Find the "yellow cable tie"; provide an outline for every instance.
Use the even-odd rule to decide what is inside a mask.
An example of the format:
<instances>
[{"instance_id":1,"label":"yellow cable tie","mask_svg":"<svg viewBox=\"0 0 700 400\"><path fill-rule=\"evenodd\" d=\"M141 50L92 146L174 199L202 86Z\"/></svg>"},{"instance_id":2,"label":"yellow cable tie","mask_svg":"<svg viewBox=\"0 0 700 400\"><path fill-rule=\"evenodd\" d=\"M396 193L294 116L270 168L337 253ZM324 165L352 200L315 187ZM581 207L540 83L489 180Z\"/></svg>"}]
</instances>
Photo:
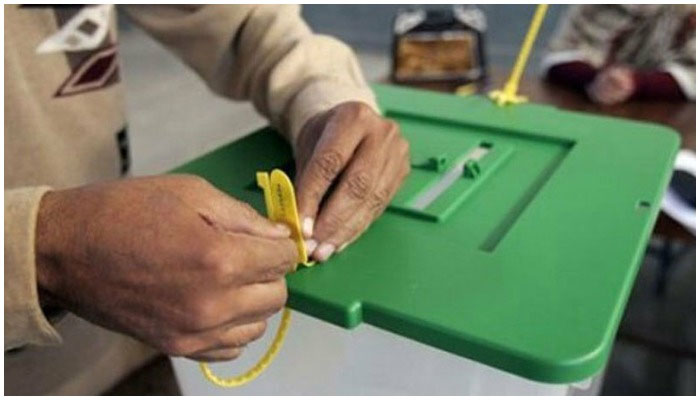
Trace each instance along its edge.
<instances>
[{"instance_id":1,"label":"yellow cable tie","mask_svg":"<svg viewBox=\"0 0 700 400\"><path fill-rule=\"evenodd\" d=\"M499 106L522 103L527 101L526 97L517 94L519 84L536 38L542 23L548 7L548 4L539 4L533 16L527 33L523 42L515 63L508 80L502 90L495 90L489 93L489 97Z\"/></svg>"},{"instance_id":2,"label":"yellow cable tie","mask_svg":"<svg viewBox=\"0 0 700 400\"><path fill-rule=\"evenodd\" d=\"M298 262L307 266L312 266L308 259L300 225L293 184L287 175L279 169L275 169L269 174L265 172L257 172L256 179L259 187L263 189L265 202L268 218L274 222L287 224L291 231L291 237L296 243L299 257ZM291 321L291 309L285 308L282 314L279 326L271 344L265 353L255 365L245 372L236 376L225 378L219 377L212 371L207 363L199 363L200 368L205 378L215 385L223 387L237 387L250 382L258 377L272 362L282 347L285 338Z\"/></svg>"},{"instance_id":3,"label":"yellow cable tie","mask_svg":"<svg viewBox=\"0 0 700 400\"><path fill-rule=\"evenodd\" d=\"M291 310L286 307L283 311L280 323L274 339L267 351L255 365L247 371L239 375L226 378L219 377L212 371L207 363L199 363L200 369L207 380L216 385L222 387L234 387L241 386L254 380L271 364L281 348L287 333L291 320Z\"/></svg>"}]
</instances>

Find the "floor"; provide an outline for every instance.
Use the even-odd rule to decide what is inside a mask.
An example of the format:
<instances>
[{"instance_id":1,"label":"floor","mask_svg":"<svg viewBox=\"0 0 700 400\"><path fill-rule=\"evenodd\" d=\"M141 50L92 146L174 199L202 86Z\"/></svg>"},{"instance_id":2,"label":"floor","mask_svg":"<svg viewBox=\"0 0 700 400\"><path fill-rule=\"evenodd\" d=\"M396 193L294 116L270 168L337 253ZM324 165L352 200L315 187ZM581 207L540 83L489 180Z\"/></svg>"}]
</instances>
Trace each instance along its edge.
<instances>
[{"instance_id":1,"label":"floor","mask_svg":"<svg viewBox=\"0 0 700 400\"><path fill-rule=\"evenodd\" d=\"M168 357L164 356L160 356L128 376L112 388L103 394L109 396L128 396L151 395L158 395L169 396L182 395L175 378L172 366Z\"/></svg>"},{"instance_id":2,"label":"floor","mask_svg":"<svg viewBox=\"0 0 700 400\"><path fill-rule=\"evenodd\" d=\"M122 68L127 90L129 129L131 137L134 175L160 173L262 126L264 122L249 105L232 103L211 95L197 77L157 44L138 30L124 24L121 36ZM695 247L687 248L676 246L677 257L673 264L667 287L663 294L657 294L655 286L659 268L658 260L650 252L640 269L610 360L602 389L602 394L695 394ZM389 65L387 54L390 21L398 6L346 7L317 5L304 7L304 15L318 31L337 34L359 49L361 64L369 80L377 80L387 76ZM494 65L509 65L528 23L531 6L484 6L490 21L507 21L511 30L493 29L489 32L489 57ZM167 357L162 357L132 375L111 390L108 394L179 394ZM564 6L556 6L543 28L544 38L554 29L556 16L564 11ZM545 41L541 40L536 52L540 52ZM361 21L363 29L357 29L355 21ZM660 245L654 240L651 250Z\"/></svg>"}]
</instances>

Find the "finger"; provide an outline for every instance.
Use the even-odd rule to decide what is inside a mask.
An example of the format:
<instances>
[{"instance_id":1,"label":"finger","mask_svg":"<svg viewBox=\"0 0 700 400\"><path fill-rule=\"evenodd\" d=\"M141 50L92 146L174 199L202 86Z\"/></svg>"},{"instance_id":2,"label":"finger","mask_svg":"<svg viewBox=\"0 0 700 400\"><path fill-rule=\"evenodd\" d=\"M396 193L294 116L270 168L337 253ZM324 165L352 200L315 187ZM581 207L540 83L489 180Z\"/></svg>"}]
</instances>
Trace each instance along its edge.
<instances>
[{"instance_id":1,"label":"finger","mask_svg":"<svg viewBox=\"0 0 700 400\"><path fill-rule=\"evenodd\" d=\"M395 157L394 151L391 147L398 136L398 125L392 121L383 126L377 127L383 131L378 134L368 135L359 145L356 151L342 175L336 188L330 196L320 212L316 224L316 230L321 234L314 234L314 239L327 237L346 223L366 201L375 188L380 175L392 157Z\"/></svg>"},{"instance_id":2,"label":"finger","mask_svg":"<svg viewBox=\"0 0 700 400\"><path fill-rule=\"evenodd\" d=\"M227 327L223 329L220 329L215 332L211 332L212 338L211 342L217 344L208 350L213 350L223 348L240 347L244 347L250 343L262 337L266 331L267 323L265 320L260 320L255 322Z\"/></svg>"},{"instance_id":3,"label":"finger","mask_svg":"<svg viewBox=\"0 0 700 400\"><path fill-rule=\"evenodd\" d=\"M274 223L268 219L262 216L252 207L248 204L234 199L215 188L212 195L212 201L209 205L208 213L203 214L203 217L211 216L211 220L207 220L229 232L238 232L256 236L272 238L288 238L291 234L290 230L285 224Z\"/></svg>"},{"instance_id":4,"label":"finger","mask_svg":"<svg viewBox=\"0 0 700 400\"><path fill-rule=\"evenodd\" d=\"M210 225L225 231L248 233L252 235L277 238L290 236L291 232L285 225L275 224L260 215L246 203L241 202L221 191L203 178L191 175L170 175L162 178L155 184L168 189L193 209Z\"/></svg>"},{"instance_id":5,"label":"finger","mask_svg":"<svg viewBox=\"0 0 700 400\"><path fill-rule=\"evenodd\" d=\"M228 361L236 359L242 354L243 350L242 348L232 347L234 348L227 348L212 350L206 352L193 354L194 355L187 356L187 358L200 362L215 362Z\"/></svg>"},{"instance_id":6,"label":"finger","mask_svg":"<svg viewBox=\"0 0 700 400\"><path fill-rule=\"evenodd\" d=\"M228 319L219 325L220 329L228 326L245 324L266 319L278 312L285 306L288 296L285 278L271 282L248 285L237 290L232 294L231 299L227 301L231 314Z\"/></svg>"},{"instance_id":7,"label":"finger","mask_svg":"<svg viewBox=\"0 0 700 400\"><path fill-rule=\"evenodd\" d=\"M220 360L231 359L237 357L235 350L239 350L239 354L246 345L262 337L267 327L267 322L263 320L242 325L230 326L224 329L216 329L205 333L198 336L195 340L200 342L203 348L190 355L191 358L214 360Z\"/></svg>"},{"instance_id":8,"label":"finger","mask_svg":"<svg viewBox=\"0 0 700 400\"><path fill-rule=\"evenodd\" d=\"M273 281L283 277L297 265L298 255L297 247L291 239L278 239L264 238L237 233L235 234L228 234L222 242L227 243L229 247L219 250L220 255L211 258L222 259L218 262L226 263L225 272L229 272L231 282L239 286L253 283Z\"/></svg>"},{"instance_id":9,"label":"finger","mask_svg":"<svg viewBox=\"0 0 700 400\"><path fill-rule=\"evenodd\" d=\"M305 167L301 172L297 181L297 199L299 212L301 217L304 236L308 238L311 237L315 218L318 212L319 206L328 189L344 169L362 138L363 132L358 130L362 128L351 123L341 124L342 119L332 119L324 128L322 135ZM332 131L341 129L345 130L341 135Z\"/></svg>"},{"instance_id":10,"label":"finger","mask_svg":"<svg viewBox=\"0 0 700 400\"><path fill-rule=\"evenodd\" d=\"M403 178L395 179L390 182L381 183L378 187L371 200L371 205L367 207L365 212L356 215L353 220L349 222L347 230L338 232L326 241L332 244L332 248L336 248L335 253L340 253L349 245L355 241L368 229L372 222L382 214L401 185ZM313 253L313 258L319 261L324 261L329 258L332 253L329 253L320 246L319 251ZM346 237L350 237L349 241Z\"/></svg>"},{"instance_id":11,"label":"finger","mask_svg":"<svg viewBox=\"0 0 700 400\"><path fill-rule=\"evenodd\" d=\"M318 231L320 245L313 255L316 260L324 261L335 251L340 252L350 243L357 239L384 210L388 205L410 171L407 141L401 139L391 146L398 151L388 161L378 180L377 184L365 201L353 214L348 221L326 237L319 236L325 232Z\"/></svg>"},{"instance_id":12,"label":"finger","mask_svg":"<svg viewBox=\"0 0 700 400\"><path fill-rule=\"evenodd\" d=\"M366 205L366 201L375 188L380 175L390 156L388 146L389 142L380 137L375 136L368 138L361 143L346 169L343 173L337 186L321 209L316 222L313 238L322 245L326 239L344 227L350 219Z\"/></svg>"},{"instance_id":13,"label":"finger","mask_svg":"<svg viewBox=\"0 0 700 400\"><path fill-rule=\"evenodd\" d=\"M378 186L378 189L375 194L372 205L368 208L371 212L370 223L378 218L386 209L395 195L401 187L406 178L410 173L410 162L407 149L406 153L406 161L397 166L398 171L396 175L387 175L383 177ZM340 245L339 251L341 251L349 244L355 241L362 232L360 232L350 240L350 241ZM390 179L390 176L398 176L398 179Z\"/></svg>"},{"instance_id":14,"label":"finger","mask_svg":"<svg viewBox=\"0 0 700 400\"><path fill-rule=\"evenodd\" d=\"M265 320L279 311L285 306L287 299L286 279L281 278L272 282L251 284L241 287L226 289L213 295L202 295L199 299L195 299L191 308L187 312L187 317L178 328L184 333L201 335L207 332L219 332L235 326L248 324Z\"/></svg>"}]
</instances>

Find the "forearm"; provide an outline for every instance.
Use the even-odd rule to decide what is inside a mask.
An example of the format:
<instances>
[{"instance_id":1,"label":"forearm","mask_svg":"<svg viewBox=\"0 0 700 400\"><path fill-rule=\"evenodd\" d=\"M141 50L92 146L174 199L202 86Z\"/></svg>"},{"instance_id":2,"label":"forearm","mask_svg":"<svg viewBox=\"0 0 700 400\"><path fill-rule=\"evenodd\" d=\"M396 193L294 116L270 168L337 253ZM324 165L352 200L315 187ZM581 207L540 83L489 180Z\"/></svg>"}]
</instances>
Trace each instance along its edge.
<instances>
[{"instance_id":1,"label":"forearm","mask_svg":"<svg viewBox=\"0 0 700 400\"><path fill-rule=\"evenodd\" d=\"M139 25L178 55L200 75L214 92L237 100L251 100L259 111L294 144L301 128L310 117L346 101L361 101L376 110L375 100L363 77L355 56L350 48L338 40L327 36L314 34L302 19L298 6L246 5L208 5L188 8L172 6L129 6L125 9Z\"/></svg>"}]
</instances>

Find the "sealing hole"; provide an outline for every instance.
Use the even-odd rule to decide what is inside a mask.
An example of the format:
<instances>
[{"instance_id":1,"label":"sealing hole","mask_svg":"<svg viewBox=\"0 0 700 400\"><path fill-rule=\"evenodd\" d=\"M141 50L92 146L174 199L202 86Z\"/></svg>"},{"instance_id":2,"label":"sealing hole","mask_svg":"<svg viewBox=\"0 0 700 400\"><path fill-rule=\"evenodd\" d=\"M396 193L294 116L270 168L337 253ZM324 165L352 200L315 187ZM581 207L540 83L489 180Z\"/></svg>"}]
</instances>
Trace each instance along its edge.
<instances>
[{"instance_id":1,"label":"sealing hole","mask_svg":"<svg viewBox=\"0 0 700 400\"><path fill-rule=\"evenodd\" d=\"M637 205L637 208L641 210L645 210L649 209L651 205L649 201L641 200L640 200Z\"/></svg>"},{"instance_id":2,"label":"sealing hole","mask_svg":"<svg viewBox=\"0 0 700 400\"><path fill-rule=\"evenodd\" d=\"M489 149L493 147L493 144L490 142L481 142L479 146L480 147L485 149Z\"/></svg>"}]
</instances>

